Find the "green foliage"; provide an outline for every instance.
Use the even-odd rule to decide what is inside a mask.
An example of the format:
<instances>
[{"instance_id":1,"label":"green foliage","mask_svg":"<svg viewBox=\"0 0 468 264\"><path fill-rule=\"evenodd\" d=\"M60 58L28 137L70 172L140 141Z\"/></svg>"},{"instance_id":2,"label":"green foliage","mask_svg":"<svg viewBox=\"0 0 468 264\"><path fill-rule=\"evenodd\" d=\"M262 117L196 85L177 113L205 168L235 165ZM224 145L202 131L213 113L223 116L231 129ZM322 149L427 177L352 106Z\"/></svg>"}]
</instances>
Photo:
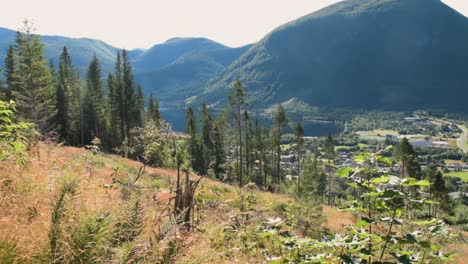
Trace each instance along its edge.
<instances>
[{"instance_id":1,"label":"green foliage","mask_svg":"<svg viewBox=\"0 0 468 264\"><path fill-rule=\"evenodd\" d=\"M301 197L310 198L314 197L316 198L323 199L327 186L327 176L324 171L322 162L320 161L317 152L315 155L306 157L304 160L304 165L301 176L299 180L299 186L298 190Z\"/></svg>"},{"instance_id":2,"label":"green foliage","mask_svg":"<svg viewBox=\"0 0 468 264\"><path fill-rule=\"evenodd\" d=\"M32 124L24 122L18 122L15 116L16 110L16 106L13 101L7 102L0 101L0 162L9 158L9 157L13 157L16 163L24 164L27 156L27 150L30 145L34 143L35 137L34 127Z\"/></svg>"},{"instance_id":3,"label":"green foliage","mask_svg":"<svg viewBox=\"0 0 468 264\"><path fill-rule=\"evenodd\" d=\"M56 108L55 101L55 96L54 81L44 56L43 46L39 37L32 34L33 25L26 20L22 32L18 32L15 41L15 73L13 76L13 84L12 97L15 101L18 107L20 117L35 124L38 131L42 133L50 131L54 126L54 120Z\"/></svg>"},{"instance_id":4,"label":"green foliage","mask_svg":"<svg viewBox=\"0 0 468 264\"><path fill-rule=\"evenodd\" d=\"M69 244L73 255L70 258L70 263L90 263L105 262L110 252L108 252L110 246L109 241L111 236L110 229L110 221L108 213L103 215L93 215L87 216L79 221L78 225L72 227L67 231L70 235L70 240Z\"/></svg>"},{"instance_id":5,"label":"green foliage","mask_svg":"<svg viewBox=\"0 0 468 264\"><path fill-rule=\"evenodd\" d=\"M354 227L348 228L349 235L345 240L354 241L348 244L342 249L345 254L341 254L341 258L366 260L370 263L379 263L383 261L389 261L393 258L396 262L413 263L423 263L431 260L447 260L449 255L440 254L440 246L436 240L437 236L447 236L447 227L442 221L434 220L423 222L415 222L401 217L409 214L412 206L431 201L426 198L422 199L415 197L415 189L424 189L430 187L430 182L423 180L419 181L413 178L404 178L400 179L383 174L378 171L379 164L388 165L388 160L383 158L380 153L364 153L357 158L363 166L353 169L345 168L340 171L340 176L346 178L350 186L359 190L361 197L353 202L352 206L343 210L358 212L361 218ZM400 232L396 232L396 226L399 226Z\"/></svg>"},{"instance_id":6,"label":"green foliage","mask_svg":"<svg viewBox=\"0 0 468 264\"><path fill-rule=\"evenodd\" d=\"M116 245L121 245L121 244L135 241L142 231L143 225L143 208L140 199L137 195L128 200L126 203L121 213L113 227L113 232L114 236L113 243Z\"/></svg>"},{"instance_id":7,"label":"green foliage","mask_svg":"<svg viewBox=\"0 0 468 264\"><path fill-rule=\"evenodd\" d=\"M172 158L172 154L174 153L177 141L182 140L172 132L171 128L167 125L163 126L152 121L147 121L144 127L136 127L131 130L131 137L132 139L128 150L131 157L143 159L142 161L152 166L162 167L174 166Z\"/></svg>"},{"instance_id":8,"label":"green foliage","mask_svg":"<svg viewBox=\"0 0 468 264\"><path fill-rule=\"evenodd\" d=\"M17 250L16 251L17 246L16 243L15 243L10 240L5 239L0 239L0 263L9 264L19 263L18 259Z\"/></svg>"},{"instance_id":9,"label":"green foliage","mask_svg":"<svg viewBox=\"0 0 468 264\"><path fill-rule=\"evenodd\" d=\"M105 97L101 74L102 70L100 61L95 54L88 67L86 85L86 93L84 98L85 112L85 131L86 142L90 141L94 138L105 138L108 134L108 127L109 117L107 101Z\"/></svg>"},{"instance_id":10,"label":"green foliage","mask_svg":"<svg viewBox=\"0 0 468 264\"><path fill-rule=\"evenodd\" d=\"M50 263L61 263L65 259L67 250L63 246L62 242L65 241L64 235L65 231L62 224L67 211L67 205L76 193L78 185L77 181L74 178L70 179L66 178L62 184L58 194L54 201L53 200L51 215L51 226L49 234L50 248Z\"/></svg>"}]
</instances>

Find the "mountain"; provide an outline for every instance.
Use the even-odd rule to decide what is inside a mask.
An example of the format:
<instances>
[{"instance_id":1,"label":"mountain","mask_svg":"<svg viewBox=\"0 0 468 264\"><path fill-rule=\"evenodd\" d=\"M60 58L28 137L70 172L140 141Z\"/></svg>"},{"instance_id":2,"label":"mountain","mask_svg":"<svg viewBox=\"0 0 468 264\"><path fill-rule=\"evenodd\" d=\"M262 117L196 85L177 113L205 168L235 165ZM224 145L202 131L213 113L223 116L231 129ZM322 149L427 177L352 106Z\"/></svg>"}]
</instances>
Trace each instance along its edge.
<instances>
[{"instance_id":1,"label":"mountain","mask_svg":"<svg viewBox=\"0 0 468 264\"><path fill-rule=\"evenodd\" d=\"M196 96L203 92L205 87L205 82L215 75L221 72L229 65L243 54L252 45L236 48L231 48L205 38L175 38L169 40L164 43L156 45L142 53L134 59L135 73L136 81L142 85L146 94L153 92L164 105L185 105L194 96Z\"/></svg>"},{"instance_id":2,"label":"mountain","mask_svg":"<svg viewBox=\"0 0 468 264\"><path fill-rule=\"evenodd\" d=\"M222 71L230 64L241 56L252 45L236 48L231 48L205 38L174 38L154 46L148 50L136 49L129 51L129 56L134 68L135 81L142 85L146 94L153 93L165 105L184 105L190 98L203 92L205 82ZM46 36L41 36L45 49L46 58L53 61L56 67L64 45L68 48L74 64L84 77L89 63L95 53L100 60L102 65L104 78L114 69L115 58L118 49L101 41L87 38L70 38L58 36ZM8 45L14 41L16 32L5 28L0 28L0 69L2 68Z\"/></svg>"},{"instance_id":3,"label":"mountain","mask_svg":"<svg viewBox=\"0 0 468 264\"><path fill-rule=\"evenodd\" d=\"M72 58L73 62L84 77L84 75L89 63L95 53L97 55L101 62L104 74L113 70L117 49L117 48L98 40L86 38L71 38L59 36L50 36L42 35L41 39L44 45L46 58L53 61L57 67L60 55L64 46L66 46ZM6 51L10 43L14 41L16 32L10 29L0 28L0 68L3 67L3 63Z\"/></svg>"},{"instance_id":4,"label":"mountain","mask_svg":"<svg viewBox=\"0 0 468 264\"><path fill-rule=\"evenodd\" d=\"M239 76L245 85L250 96L250 105L254 108L267 108L275 103L284 102L294 97L299 98L309 105L325 108L400 109L428 108L458 110L468 112L468 47L468 19L438 0L348 0L330 6L279 27L258 42L222 72L208 82L204 93L196 99L195 103L205 102L222 106L226 104L226 96L234 80Z\"/></svg>"}]
</instances>

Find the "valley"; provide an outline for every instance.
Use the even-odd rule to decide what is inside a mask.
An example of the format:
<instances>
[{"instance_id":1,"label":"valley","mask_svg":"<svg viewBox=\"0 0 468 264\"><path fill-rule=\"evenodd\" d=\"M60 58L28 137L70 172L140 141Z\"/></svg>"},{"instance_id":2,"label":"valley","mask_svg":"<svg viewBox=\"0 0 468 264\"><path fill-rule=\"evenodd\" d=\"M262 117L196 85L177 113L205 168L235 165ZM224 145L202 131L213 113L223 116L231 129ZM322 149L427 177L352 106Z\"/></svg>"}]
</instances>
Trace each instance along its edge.
<instances>
[{"instance_id":1,"label":"valley","mask_svg":"<svg viewBox=\"0 0 468 264\"><path fill-rule=\"evenodd\" d=\"M465 263L468 252L468 32L468 18L443 0L343 0L283 23L285 16L305 3L279 3L255 1L244 7L242 2L218 4L204 2L177 4L157 0L121 5L105 0L86 8L86 22L66 20L81 8L67 10L46 0L34 9L10 10L16 17L31 12L54 21L38 25L26 18L18 31L0 27L0 219L0 264L35 263L129 263L285 263L388 264ZM168 32L177 36L144 49L121 49L98 39L36 34L36 27L77 26L90 33L103 25L91 21L99 5L107 7L96 20L108 26L104 35L125 42L157 43ZM260 32L257 39L235 48L202 36L201 32L219 31L239 40L251 39L252 30L272 16L283 21ZM142 17L144 12L161 10L172 18L162 23L154 23L160 16ZM257 5L260 11L256 23L247 23L247 14ZM230 16L241 10L235 19L236 30L227 27ZM187 30L201 21L201 29ZM66 27L67 36L77 33Z\"/></svg>"}]
</instances>

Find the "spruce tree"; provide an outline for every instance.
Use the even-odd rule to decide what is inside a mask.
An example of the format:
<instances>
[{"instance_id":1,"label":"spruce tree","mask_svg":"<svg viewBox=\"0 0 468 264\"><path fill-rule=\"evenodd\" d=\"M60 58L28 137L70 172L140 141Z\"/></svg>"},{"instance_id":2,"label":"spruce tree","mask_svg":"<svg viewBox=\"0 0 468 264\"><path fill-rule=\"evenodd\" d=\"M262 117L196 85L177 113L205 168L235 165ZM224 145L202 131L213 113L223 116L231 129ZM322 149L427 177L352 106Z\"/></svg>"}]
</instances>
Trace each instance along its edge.
<instances>
[{"instance_id":1,"label":"spruce tree","mask_svg":"<svg viewBox=\"0 0 468 264\"><path fill-rule=\"evenodd\" d=\"M12 92L14 89L16 72L15 53L14 46L10 44L8 48L4 63L4 67L5 85L4 89L6 97L6 98L10 99L12 96Z\"/></svg>"},{"instance_id":2,"label":"spruce tree","mask_svg":"<svg viewBox=\"0 0 468 264\"><path fill-rule=\"evenodd\" d=\"M128 141L130 138L130 131L131 127L138 126L139 115L141 115L141 113L135 110L139 107L136 106L137 103L132 70L128 56L128 52L124 49L122 52L122 89L122 114L123 112L122 118L124 121L125 133L125 137Z\"/></svg>"},{"instance_id":3,"label":"spruce tree","mask_svg":"<svg viewBox=\"0 0 468 264\"><path fill-rule=\"evenodd\" d=\"M203 153L202 153L198 138L196 120L195 115L193 110L190 106L186 111L186 133L190 136L189 143L189 150L191 165L193 170L199 174L204 175L205 173L204 168Z\"/></svg>"},{"instance_id":4,"label":"spruce tree","mask_svg":"<svg viewBox=\"0 0 468 264\"><path fill-rule=\"evenodd\" d=\"M152 121L159 125L161 121L161 117L159 109L159 103L157 99L153 98L153 94L151 92L148 100L147 119Z\"/></svg>"},{"instance_id":5,"label":"spruce tree","mask_svg":"<svg viewBox=\"0 0 468 264\"><path fill-rule=\"evenodd\" d=\"M40 37L32 34L33 26L27 21L25 21L23 31L16 34L15 46L17 67L15 70L12 94L12 97L17 104L19 116L27 121L35 123L38 131L44 133L53 129L56 110L54 82L46 61L44 57L44 52Z\"/></svg>"},{"instance_id":6,"label":"spruce tree","mask_svg":"<svg viewBox=\"0 0 468 264\"><path fill-rule=\"evenodd\" d=\"M120 125L119 97L116 91L115 79L113 75L109 74L107 79L108 101L109 106L110 124L110 128L111 146L114 147L118 145L121 142L120 137Z\"/></svg>"},{"instance_id":7,"label":"spruce tree","mask_svg":"<svg viewBox=\"0 0 468 264\"><path fill-rule=\"evenodd\" d=\"M0 101L8 101L6 94L6 90L3 79L0 78Z\"/></svg>"},{"instance_id":8,"label":"spruce tree","mask_svg":"<svg viewBox=\"0 0 468 264\"><path fill-rule=\"evenodd\" d=\"M72 72L71 59L69 55L66 47L64 47L60 56L57 77L56 91L57 107L57 127L59 134L63 140L68 141L70 140L70 117L69 112L70 108L69 101L71 98L71 84L70 84L72 77L71 78Z\"/></svg>"},{"instance_id":9,"label":"spruce tree","mask_svg":"<svg viewBox=\"0 0 468 264\"><path fill-rule=\"evenodd\" d=\"M102 80L101 66L99 60L95 54L89 65L87 71L87 79L86 81L87 91L85 100L86 110L85 114L86 118L86 142L89 143L96 137L97 138L102 139L106 133L107 127L107 103L104 92Z\"/></svg>"},{"instance_id":10,"label":"spruce tree","mask_svg":"<svg viewBox=\"0 0 468 264\"><path fill-rule=\"evenodd\" d=\"M224 148L224 141L222 133L221 125L220 123L216 123L213 130L214 153L214 159L213 170L216 178L220 180L222 179L222 176L225 171L224 166L226 160Z\"/></svg>"},{"instance_id":11,"label":"spruce tree","mask_svg":"<svg viewBox=\"0 0 468 264\"><path fill-rule=\"evenodd\" d=\"M409 177L413 177L419 179L421 175L421 169L419 164L417 161L417 155L412 146L406 137L401 140L399 144L396 145L393 152L393 156L397 161L401 163L400 176L402 178Z\"/></svg>"},{"instance_id":12,"label":"spruce tree","mask_svg":"<svg viewBox=\"0 0 468 264\"><path fill-rule=\"evenodd\" d=\"M126 129L127 119L125 119L125 99L124 95L123 68L121 52L119 50L117 53L117 57L115 65L115 69L113 77L112 87L113 91L113 100L114 100L117 117L117 122L119 123L118 127L120 132L119 137L115 137L118 140L117 145L119 147L126 138Z\"/></svg>"},{"instance_id":13,"label":"spruce tree","mask_svg":"<svg viewBox=\"0 0 468 264\"><path fill-rule=\"evenodd\" d=\"M57 75L56 91L57 123L57 128L63 140L69 144L75 145L79 144L84 146L84 127L85 123L84 116L84 88L77 69L73 66L71 58L66 47L64 47L59 60L59 65Z\"/></svg>"},{"instance_id":14,"label":"spruce tree","mask_svg":"<svg viewBox=\"0 0 468 264\"><path fill-rule=\"evenodd\" d=\"M132 110L133 126L131 127L143 127L144 123L144 119L143 116L145 105L145 101L142 88L141 85L137 85L136 93L132 101L131 112Z\"/></svg>"}]
</instances>

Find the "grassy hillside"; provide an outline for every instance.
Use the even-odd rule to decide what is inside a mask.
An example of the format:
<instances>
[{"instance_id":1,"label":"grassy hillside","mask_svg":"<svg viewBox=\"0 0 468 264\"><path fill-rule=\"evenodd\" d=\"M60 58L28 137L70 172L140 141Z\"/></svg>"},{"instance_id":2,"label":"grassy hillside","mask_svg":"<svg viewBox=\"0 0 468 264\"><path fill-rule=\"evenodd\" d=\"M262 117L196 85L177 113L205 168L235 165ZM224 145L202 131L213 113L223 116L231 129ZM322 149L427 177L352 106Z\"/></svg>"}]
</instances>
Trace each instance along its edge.
<instances>
[{"instance_id":1,"label":"grassy hillside","mask_svg":"<svg viewBox=\"0 0 468 264\"><path fill-rule=\"evenodd\" d=\"M142 167L141 163L115 156L72 147L66 147L49 143L40 142L31 148L24 163L15 163L11 160L0 162L0 263L50 263L53 255L56 262L64 263L263 263L278 260L275 256L281 256L282 260L294 257L296 251L289 247L295 243L308 243L308 238L321 238L325 235L333 237L335 232L346 232L346 227L357 223L356 217L350 213L341 212L334 208L313 203L303 203L288 195L260 191L254 186L247 186L241 189L205 178L201 182L195 196L192 229L188 231L176 224L171 216L177 172L171 169L146 167L140 179L135 179ZM457 251L460 256L449 263L462 263L468 249L466 244L448 245L445 251ZM198 176L190 175L191 180L198 180Z\"/></svg>"},{"instance_id":2,"label":"grassy hillside","mask_svg":"<svg viewBox=\"0 0 468 264\"><path fill-rule=\"evenodd\" d=\"M96 251L87 252L86 257L92 257L99 263L105 255L117 263L130 263L122 260L137 259L145 263L168 261L180 263L262 263L264 258L261 252L250 252L243 249L226 247L221 239L225 234L223 230L231 225L234 218L250 216L244 226L251 230L264 221L284 216L287 211L294 209L293 198L284 195L268 193L246 188L240 190L234 187L207 179L203 179L196 196L195 231L190 233L170 228L176 228L169 219L169 204L172 203L176 172L170 169L147 168L141 179L123 188L123 183L135 177L141 167L140 163L111 155L95 154L83 149L40 143L30 151L25 165L14 165L9 162L0 162L0 263L8 263L9 258L17 263L48 262L50 251L52 220L58 202L62 201L60 228L69 232L58 235L61 251L62 261L66 262L78 257L85 258L76 251L81 247L83 251L88 246L96 247ZM134 203L137 198L141 206L141 232L132 240L109 249L101 248L110 245L103 242L105 237L114 235L120 230L119 219L125 218L128 210ZM353 224L354 217L326 207L324 213L331 216L329 221L322 222L322 227L316 227L316 231L339 230L346 224ZM63 186L74 182L76 190L71 196L63 195ZM97 241L88 236L96 236ZM318 210L315 215L321 215ZM199 177L191 176L194 180ZM127 194L130 198L124 199Z\"/></svg>"},{"instance_id":3,"label":"grassy hillside","mask_svg":"<svg viewBox=\"0 0 468 264\"><path fill-rule=\"evenodd\" d=\"M259 108L286 101L295 96L313 106L383 109L441 108L468 111L463 98L468 96L467 91L468 77L461 69L467 67L468 55L468 19L438 0L347 0L328 7L277 28L256 44L222 73L208 83L204 96L200 98L200 102L225 104L226 93L232 86L234 79L240 77L245 84L251 97L252 104Z\"/></svg>"}]
</instances>

